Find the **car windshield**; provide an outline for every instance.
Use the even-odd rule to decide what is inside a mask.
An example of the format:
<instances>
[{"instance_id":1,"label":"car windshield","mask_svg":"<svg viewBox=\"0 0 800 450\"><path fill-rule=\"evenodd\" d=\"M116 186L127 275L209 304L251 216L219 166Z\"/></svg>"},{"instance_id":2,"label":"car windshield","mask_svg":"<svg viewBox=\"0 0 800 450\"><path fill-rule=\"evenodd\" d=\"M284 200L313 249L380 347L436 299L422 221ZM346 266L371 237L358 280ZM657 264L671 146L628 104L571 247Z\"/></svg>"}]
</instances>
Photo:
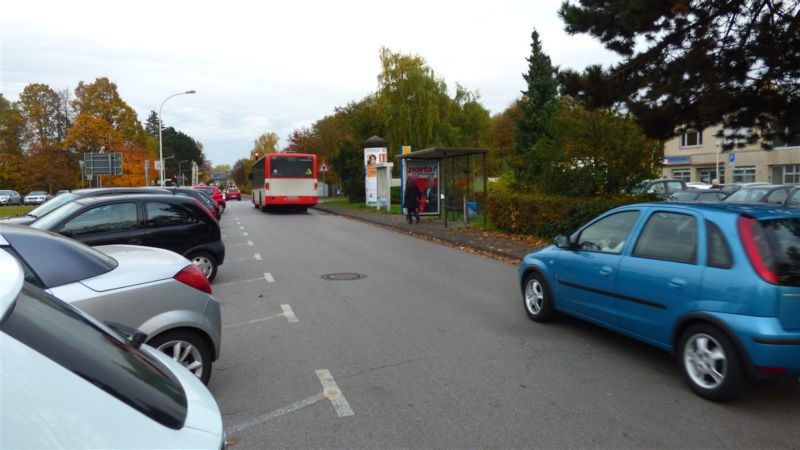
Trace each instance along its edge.
<instances>
[{"instance_id":1,"label":"car windshield","mask_svg":"<svg viewBox=\"0 0 800 450\"><path fill-rule=\"evenodd\" d=\"M744 188L735 192L723 200L726 202L753 203L760 202L771 190L767 188Z\"/></svg>"},{"instance_id":2,"label":"car windshield","mask_svg":"<svg viewBox=\"0 0 800 450\"><path fill-rule=\"evenodd\" d=\"M30 225L31 227L44 230L51 230L53 226L61 221L66 217L84 206L75 202L71 202L45 216L38 219Z\"/></svg>"},{"instance_id":3,"label":"car windshield","mask_svg":"<svg viewBox=\"0 0 800 450\"><path fill-rule=\"evenodd\" d=\"M80 198L80 196L72 193L66 193L60 195L30 211L28 215L39 218L47 214L65 204L75 199Z\"/></svg>"},{"instance_id":4,"label":"car windshield","mask_svg":"<svg viewBox=\"0 0 800 450\"><path fill-rule=\"evenodd\" d=\"M34 191L29 194L30 195L38 195L36 196L46 195L46 192L40 191Z\"/></svg>"},{"instance_id":5,"label":"car windshield","mask_svg":"<svg viewBox=\"0 0 800 450\"><path fill-rule=\"evenodd\" d=\"M159 423L173 429L181 429L187 416L187 402L186 395L179 381L162 363L131 344L75 308L26 284L20 293L10 312L0 324L0 330L56 363Z\"/></svg>"},{"instance_id":6,"label":"car windshield","mask_svg":"<svg viewBox=\"0 0 800 450\"><path fill-rule=\"evenodd\" d=\"M0 195L9 195L11 194L9 190L0 190Z\"/></svg>"}]
</instances>

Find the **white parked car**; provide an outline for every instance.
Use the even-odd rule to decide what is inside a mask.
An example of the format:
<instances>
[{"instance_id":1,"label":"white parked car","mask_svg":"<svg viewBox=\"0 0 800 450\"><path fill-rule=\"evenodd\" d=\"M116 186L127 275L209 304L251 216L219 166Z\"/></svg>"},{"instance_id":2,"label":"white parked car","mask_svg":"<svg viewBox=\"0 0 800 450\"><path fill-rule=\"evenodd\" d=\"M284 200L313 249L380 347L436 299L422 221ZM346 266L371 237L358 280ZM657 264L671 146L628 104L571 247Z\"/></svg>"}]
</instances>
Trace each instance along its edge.
<instances>
[{"instance_id":1,"label":"white parked car","mask_svg":"<svg viewBox=\"0 0 800 450\"><path fill-rule=\"evenodd\" d=\"M23 202L26 205L37 204L41 204L51 199L53 197L45 191L32 191L24 197Z\"/></svg>"},{"instance_id":2,"label":"white parked car","mask_svg":"<svg viewBox=\"0 0 800 450\"><path fill-rule=\"evenodd\" d=\"M712 185L707 183L701 182L687 182L686 184L688 188L703 189L709 189L713 186Z\"/></svg>"},{"instance_id":3,"label":"white parked car","mask_svg":"<svg viewBox=\"0 0 800 450\"><path fill-rule=\"evenodd\" d=\"M197 377L159 351L126 339L77 309L25 282L24 273L17 261L7 253L0 252L0 395L0 444L4 448L131 448L220 449L226 446L220 411L213 397Z\"/></svg>"}]
</instances>

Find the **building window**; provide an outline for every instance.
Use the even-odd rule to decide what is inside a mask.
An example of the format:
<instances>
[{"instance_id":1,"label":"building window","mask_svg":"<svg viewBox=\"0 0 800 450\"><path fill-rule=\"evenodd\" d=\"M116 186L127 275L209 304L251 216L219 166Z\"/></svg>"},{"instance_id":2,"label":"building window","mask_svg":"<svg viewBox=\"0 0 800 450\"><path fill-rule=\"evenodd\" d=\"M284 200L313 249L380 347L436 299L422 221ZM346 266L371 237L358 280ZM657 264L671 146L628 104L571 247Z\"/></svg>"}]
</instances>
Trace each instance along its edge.
<instances>
[{"instance_id":1,"label":"building window","mask_svg":"<svg viewBox=\"0 0 800 450\"><path fill-rule=\"evenodd\" d=\"M794 133L787 139L785 135L780 136L776 136L773 144L775 148L779 148L800 147L800 133ZM788 133L788 129L786 132Z\"/></svg>"},{"instance_id":2,"label":"building window","mask_svg":"<svg viewBox=\"0 0 800 450\"><path fill-rule=\"evenodd\" d=\"M719 170L719 175L717 174L716 167L706 168L698 168L698 172L699 180L705 183L712 184L712 180L718 179L720 183L725 184L725 170L724 165L720 164Z\"/></svg>"},{"instance_id":3,"label":"building window","mask_svg":"<svg viewBox=\"0 0 800 450\"><path fill-rule=\"evenodd\" d=\"M800 183L800 165L785 165L781 166L772 166L772 182L776 184L795 184Z\"/></svg>"},{"instance_id":4,"label":"building window","mask_svg":"<svg viewBox=\"0 0 800 450\"><path fill-rule=\"evenodd\" d=\"M745 166L743 167L737 167L733 169L733 183L748 183L755 182L755 166Z\"/></svg>"},{"instance_id":5,"label":"building window","mask_svg":"<svg viewBox=\"0 0 800 450\"><path fill-rule=\"evenodd\" d=\"M702 132L697 130L687 130L681 134L681 147L695 147L702 146Z\"/></svg>"},{"instance_id":6,"label":"building window","mask_svg":"<svg viewBox=\"0 0 800 450\"><path fill-rule=\"evenodd\" d=\"M686 168L682 168L684 169L672 169L672 178L675 179L681 180L685 182L689 182L690 180L690 169Z\"/></svg>"}]
</instances>

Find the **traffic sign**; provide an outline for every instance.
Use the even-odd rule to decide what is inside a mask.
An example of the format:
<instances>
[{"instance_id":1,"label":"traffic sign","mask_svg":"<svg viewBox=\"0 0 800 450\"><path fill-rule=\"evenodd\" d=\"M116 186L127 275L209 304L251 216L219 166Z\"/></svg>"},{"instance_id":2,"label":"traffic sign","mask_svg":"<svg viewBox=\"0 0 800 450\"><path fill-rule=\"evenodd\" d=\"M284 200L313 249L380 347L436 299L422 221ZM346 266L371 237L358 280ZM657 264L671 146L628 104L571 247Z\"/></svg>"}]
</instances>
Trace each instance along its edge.
<instances>
[{"instance_id":1,"label":"traffic sign","mask_svg":"<svg viewBox=\"0 0 800 450\"><path fill-rule=\"evenodd\" d=\"M728 156L728 161L730 165L732 165L734 164L736 159L735 154L736 153L731 152Z\"/></svg>"},{"instance_id":2,"label":"traffic sign","mask_svg":"<svg viewBox=\"0 0 800 450\"><path fill-rule=\"evenodd\" d=\"M319 168L318 171L322 173L324 173L328 172L328 168L326 164L326 163L323 162Z\"/></svg>"},{"instance_id":3,"label":"traffic sign","mask_svg":"<svg viewBox=\"0 0 800 450\"><path fill-rule=\"evenodd\" d=\"M121 153L84 153L84 170L87 175L122 175L122 157Z\"/></svg>"}]
</instances>

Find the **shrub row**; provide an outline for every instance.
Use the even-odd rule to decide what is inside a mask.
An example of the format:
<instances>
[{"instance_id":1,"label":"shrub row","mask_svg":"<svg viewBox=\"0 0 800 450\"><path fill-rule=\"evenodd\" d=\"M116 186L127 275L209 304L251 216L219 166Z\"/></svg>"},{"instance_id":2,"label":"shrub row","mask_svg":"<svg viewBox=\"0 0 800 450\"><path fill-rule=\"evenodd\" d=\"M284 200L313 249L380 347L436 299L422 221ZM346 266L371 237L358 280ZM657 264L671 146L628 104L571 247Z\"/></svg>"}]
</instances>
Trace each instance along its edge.
<instances>
[{"instance_id":1,"label":"shrub row","mask_svg":"<svg viewBox=\"0 0 800 450\"><path fill-rule=\"evenodd\" d=\"M489 186L489 199L487 208L490 219L497 228L514 233L532 235L548 239L560 234L566 235L571 233L599 214L613 208L628 204L655 200L653 196L627 196L582 198L542 194L537 192L517 192L501 185Z\"/></svg>"}]
</instances>

